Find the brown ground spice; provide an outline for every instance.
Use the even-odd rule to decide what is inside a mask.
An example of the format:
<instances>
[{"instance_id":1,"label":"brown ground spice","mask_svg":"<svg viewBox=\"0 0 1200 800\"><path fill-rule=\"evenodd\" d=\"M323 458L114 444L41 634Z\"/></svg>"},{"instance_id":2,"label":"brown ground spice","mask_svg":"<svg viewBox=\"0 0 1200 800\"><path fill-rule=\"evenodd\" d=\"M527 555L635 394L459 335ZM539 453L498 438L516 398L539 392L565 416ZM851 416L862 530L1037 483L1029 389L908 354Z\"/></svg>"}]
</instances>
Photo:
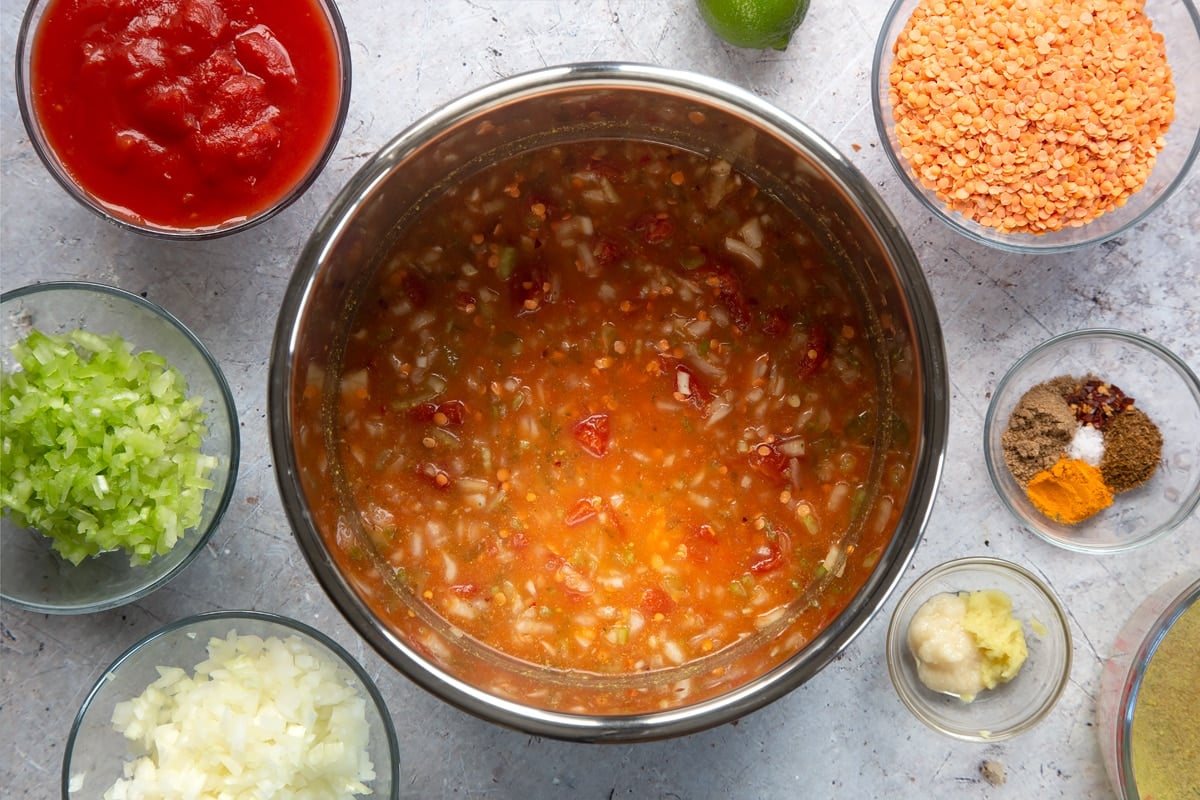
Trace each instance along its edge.
<instances>
[{"instance_id":1,"label":"brown ground spice","mask_svg":"<svg viewBox=\"0 0 1200 800\"><path fill-rule=\"evenodd\" d=\"M1052 468L1065 451L1073 437L1078 424L1074 413L1064 398L1080 384L1072 376L1060 376L1031 387L1020 399L1012 411L1007 427L1000 439L1005 463L1023 489L1036 474Z\"/></svg>"},{"instance_id":2,"label":"brown ground spice","mask_svg":"<svg viewBox=\"0 0 1200 800\"><path fill-rule=\"evenodd\" d=\"M1100 467L1104 482L1116 493L1128 491L1144 484L1155 472L1162 456L1163 438L1160 430L1144 412L1135 406L1128 408L1112 417L1104 431L1105 448Z\"/></svg>"}]
</instances>

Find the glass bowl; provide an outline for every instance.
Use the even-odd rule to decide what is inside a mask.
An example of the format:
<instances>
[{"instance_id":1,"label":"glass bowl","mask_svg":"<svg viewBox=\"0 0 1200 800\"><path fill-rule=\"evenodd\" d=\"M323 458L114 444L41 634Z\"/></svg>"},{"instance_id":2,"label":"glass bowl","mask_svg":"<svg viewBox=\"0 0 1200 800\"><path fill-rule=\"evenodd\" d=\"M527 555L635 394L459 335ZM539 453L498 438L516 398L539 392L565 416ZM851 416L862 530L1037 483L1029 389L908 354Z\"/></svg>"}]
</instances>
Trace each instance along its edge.
<instances>
[{"instance_id":1,"label":"glass bowl","mask_svg":"<svg viewBox=\"0 0 1200 800\"><path fill-rule=\"evenodd\" d=\"M1138 787L1136 777L1140 761L1172 750L1172 744L1188 741L1181 731L1170 726L1185 724L1183 715L1174 722L1137 718L1143 707L1160 709L1172 706L1171 697L1164 703L1157 697L1166 675L1161 670L1180 671L1188 693L1194 691L1197 666L1195 659L1180 659L1181 641L1173 638L1187 636L1193 653L1200 642L1200 581L1193 575L1185 574L1160 586L1133 613L1120 631L1104 664L1096 703L1097 732L1104 762L1116 794L1123 800L1140 800L1144 795L1158 797L1153 786ZM1200 789L1200 766L1193 754L1181 757L1175 766L1181 768L1191 761L1192 792ZM1176 771L1170 780L1177 781L1183 777ZM1181 706L1186 709L1191 697L1182 700ZM1147 734L1145 742L1138 739L1144 730ZM1186 613L1189 621L1177 626ZM1161 652L1165 660L1153 661Z\"/></svg>"},{"instance_id":2,"label":"glass bowl","mask_svg":"<svg viewBox=\"0 0 1200 800\"><path fill-rule=\"evenodd\" d=\"M113 608L149 594L181 572L201 550L220 521L232 497L239 461L240 443L236 409L228 385L216 361L199 339L171 314L148 300L113 287L90 283L56 282L27 286L0 295L0 358L6 371L15 369L11 347L35 328L46 334L62 334L79 328L95 334L118 334L137 351L150 349L167 359L186 379L188 396L201 396L207 434L200 451L218 459L210 477L213 484L205 493L199 524L186 532L170 551L136 567L124 551L108 551L74 565L50 548L50 539L36 531L18 526L7 513L0 517L0 598L36 612L55 614L87 613Z\"/></svg>"},{"instance_id":3,"label":"glass bowl","mask_svg":"<svg viewBox=\"0 0 1200 800\"><path fill-rule=\"evenodd\" d=\"M1181 184L1200 149L1200 94L1189 90L1187 83L1200 67L1200 16L1192 0L1145 0L1144 9L1156 32L1164 38L1167 62L1172 72L1176 90L1175 115L1150 174L1141 189L1128 196L1126 202L1079 226L1041 233L1008 232L979 223L950 208L945 200L922 183L897 139L893 102L889 98L890 76L895 58L894 45L922 0L895 0L880 30L873 61L871 86L873 110L878 131L888 157L904 184L933 215L954 230L975 241L1008 251L1036 253L1062 252L1108 240L1131 229L1162 204ZM971 93L982 108L987 108L983 90ZM1026 114L1018 108L1017 117Z\"/></svg>"},{"instance_id":4,"label":"glass bowl","mask_svg":"<svg viewBox=\"0 0 1200 800\"><path fill-rule=\"evenodd\" d=\"M299 198L317 178L337 144L347 114L351 92L351 59L348 35L334 0L307 0L285 24L262 25L264 12L247 7L250 19L224 23L213 44L170 39L187 35L160 23L139 32L136 15L126 29L120 15L110 15L103 26L72 23L69 9L77 5L59 0L30 0L19 28L16 50L17 102L31 146L56 181L80 204L117 226L146 235L175 240L207 239L235 233L267 220ZM97 64L137 62L119 48L168 52L161 71L152 66L137 78L87 77ZM95 36L102 30L126 40L89 40L79 47L117 54L85 63L65 45L75 37ZM80 86L80 96L54 104L52 85ZM69 127L75 107L79 109L78 130ZM209 53L199 67L194 52Z\"/></svg>"},{"instance_id":5,"label":"glass bowl","mask_svg":"<svg viewBox=\"0 0 1200 800\"><path fill-rule=\"evenodd\" d=\"M997 741L1011 738L1035 726L1050 713L1070 678L1072 642L1065 610L1045 583L1025 568L996 558L972 557L945 562L922 575L903 594L892 615L886 638L886 656L890 677L901 702L923 723L944 735L967 741ZM916 662L907 643L908 630L915 614L927 600L938 594L970 592L984 590L1000 590L1012 598L1012 615L1022 623L1028 651L1027 660L1011 681L980 692L972 702L965 702L957 696L931 690L920 681Z\"/></svg>"},{"instance_id":6,"label":"glass bowl","mask_svg":"<svg viewBox=\"0 0 1200 800\"><path fill-rule=\"evenodd\" d=\"M1062 334L1043 342L1017 361L996 386L985 418L984 450L988 473L1002 501L1023 526L1053 544L1080 552L1116 552L1142 545L1173 529L1189 516L1200 501L1200 380L1182 360L1160 345L1138 334L1114 329L1083 329ZM1109 382L1135 399L1136 403L1160 429L1163 441L1161 459L1153 475L1141 486L1115 494L1112 505L1079 523L1065 524L1043 515L1033 504L1005 462L1002 439L1015 406L1031 387L1065 374L1081 378L1090 374Z\"/></svg>"},{"instance_id":7,"label":"glass bowl","mask_svg":"<svg viewBox=\"0 0 1200 800\"><path fill-rule=\"evenodd\" d=\"M202 687L189 693L168 691L169 699L158 700L159 723L175 723L172 711L193 713L178 747L204 745L197 741L200 723L211 721L196 713L197 692L205 690L208 701L218 697L228 700L226 719L234 729L241 720L238 689L252 698L261 716L236 732L244 737L242 752L249 758L273 744L275 752L310 756L309 767L313 770L315 747L301 750L284 746L274 735L254 723L264 718L284 724L304 718L311 731L332 721L351 719L354 729L360 725L357 711L330 697L293 700L299 708L289 711L266 701L274 697L285 699L284 690L298 693L302 686L331 690L330 681L346 685L363 704L362 719L367 728L366 754L374 767L375 778L365 781L375 798L399 797L399 748L391 716L381 695L364 668L330 637L296 620L257 611L221 611L196 615L165 626L134 645L107 668L87 696L74 720L65 750L62 775L62 800L98 798L124 774L125 763L148 755L141 742L128 741L112 721L118 704L139 696L160 677L160 667L176 667ZM281 684L273 686L265 680L253 685L226 680L196 667L214 655L210 641L233 636L254 637L241 652L265 675L275 668ZM302 659L308 654L338 672L321 674ZM303 647L288 651L294 658L286 658L270 639L289 645L294 636ZM226 651L216 651L215 662L226 664ZM214 741L212 748L226 747L226 741Z\"/></svg>"}]
</instances>

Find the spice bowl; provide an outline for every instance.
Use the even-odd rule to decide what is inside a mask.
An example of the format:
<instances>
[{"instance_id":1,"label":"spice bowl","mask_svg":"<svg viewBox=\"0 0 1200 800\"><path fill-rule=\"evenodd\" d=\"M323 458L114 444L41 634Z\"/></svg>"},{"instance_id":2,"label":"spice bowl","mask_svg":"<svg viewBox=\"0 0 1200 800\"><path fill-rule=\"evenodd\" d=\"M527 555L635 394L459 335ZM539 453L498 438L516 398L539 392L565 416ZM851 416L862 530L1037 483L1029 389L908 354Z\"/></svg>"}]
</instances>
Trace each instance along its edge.
<instances>
[{"instance_id":1,"label":"spice bowl","mask_svg":"<svg viewBox=\"0 0 1200 800\"><path fill-rule=\"evenodd\" d=\"M107 610L142 598L180 574L205 548L232 498L241 451L236 407L222 370L204 344L181 322L157 304L112 286L79 282L51 282L23 287L0 295L0 354L5 384L0 405L6 444L0 494L0 598L40 614L79 614ZM32 378L12 348L34 341L33 332L71 340L80 356L70 370L68 357L46 359L50 346L42 339L37 353L56 369L43 368ZM103 358L100 350L74 344L77 330L94 337L119 337L130 350L129 359ZM101 416L95 424L52 409L64 395ZM79 475L104 475L107 489L92 488L95 477L80 484ZM151 540L155 534L153 553L138 554L136 547ZM115 541L104 538L117 529L128 534ZM183 428L189 428L187 444L179 445ZM41 529L54 531L56 548ZM99 520L95 528L84 527L89 520ZM173 368L178 380L167 380Z\"/></svg>"},{"instance_id":2,"label":"spice bowl","mask_svg":"<svg viewBox=\"0 0 1200 800\"><path fill-rule=\"evenodd\" d=\"M984 422L984 453L989 476L1005 507L1030 531L1055 545L1081 552L1118 552L1142 545L1170 531L1186 519L1200 502L1200 381L1184 361L1163 346L1136 333L1112 329L1083 329L1062 334L1043 342L1017 361L996 386ZM1092 377L1101 384L1095 391L1119 391L1133 400L1136 415L1117 413L1099 436L1066 431L1071 415L1065 409L1041 404L1040 393L1068 375L1077 386ZM1072 469L1081 460L1096 460L1095 446L1102 450L1098 470ZM1161 450L1157 452L1153 435L1143 421L1150 420L1161 438ZM1104 506L1103 488L1111 495L1111 505ZM1058 520L1047 515L1046 511L1064 514ZM1077 522L1068 521L1088 512L1095 511Z\"/></svg>"},{"instance_id":3,"label":"spice bowl","mask_svg":"<svg viewBox=\"0 0 1200 800\"><path fill-rule=\"evenodd\" d=\"M394 724L382 695L362 665L331 637L297 620L266 612L243 610L202 613L172 622L134 644L101 673L76 714L66 745L61 776L63 800L109 796L170 796L183 780L201 796L254 796L264 786L274 787L274 797L344 797L369 795L383 800L399 798L399 753ZM138 730L140 721L147 716L156 723Z\"/></svg>"},{"instance_id":4,"label":"spice bowl","mask_svg":"<svg viewBox=\"0 0 1200 800\"><path fill-rule=\"evenodd\" d=\"M975 45L950 41L954 32L969 30L968 21L954 18L955 3L925 17L930 0L895 0L882 26L874 54L871 88L875 123L886 153L903 184L933 216L968 239L1008 251L1039 253L1065 252L1118 237L1154 212L1180 186L1200 149L1200 94L1185 90L1188 79L1200 66L1200 14L1192 0L1144 0L1144 14L1153 29L1141 36L1142 44L1161 36L1167 66L1175 84L1173 104L1159 105L1154 91L1137 101L1116 86L1121 79L1105 62L1088 65L1090 53L1108 52L1114 41L1074 50L1073 36L1091 36L1102 27L1079 24L1076 32L1054 31L1055 43L1043 52L1025 53L1012 36L1005 48L991 31L970 32L986 48L977 60L959 55ZM1116 158L1113 165L1132 186L1084 186L1106 139L1132 141L1135 159ZM1070 74L1087 76L1088 85L1075 87L1076 93L1112 98L1114 110L1094 133L1095 142L1078 138L1101 119L1089 108L1080 108L1057 84ZM1037 99L1015 85L1031 80L1039 84ZM1026 64L1038 65L1027 75L1019 75L1027 67L1003 60L1023 57ZM1025 42L1035 42L1039 31L1023 29ZM1000 4L986 4L978 9L981 16ZM1130 69L1150 68L1139 59ZM905 30L914 18L926 22ZM1138 115L1125 113L1131 101ZM1060 69L1042 69L1058 61ZM1140 83L1151 86L1157 76Z\"/></svg>"},{"instance_id":5,"label":"spice bowl","mask_svg":"<svg viewBox=\"0 0 1200 800\"><path fill-rule=\"evenodd\" d=\"M1072 642L1066 612L1050 588L1029 570L1008 561L981 556L948 561L925 572L905 591L892 614L886 638L886 658L890 677L899 699L918 720L939 733L964 741L991 742L1007 739L1031 729L1049 714L1069 681L1072 657ZM1028 654L1013 678L979 692L969 703L954 694L932 690L922 681L916 659L909 643L909 631L914 618L929 599L944 594L955 595L984 591L1001 592L1011 600L1011 617L1019 623Z\"/></svg>"}]
</instances>

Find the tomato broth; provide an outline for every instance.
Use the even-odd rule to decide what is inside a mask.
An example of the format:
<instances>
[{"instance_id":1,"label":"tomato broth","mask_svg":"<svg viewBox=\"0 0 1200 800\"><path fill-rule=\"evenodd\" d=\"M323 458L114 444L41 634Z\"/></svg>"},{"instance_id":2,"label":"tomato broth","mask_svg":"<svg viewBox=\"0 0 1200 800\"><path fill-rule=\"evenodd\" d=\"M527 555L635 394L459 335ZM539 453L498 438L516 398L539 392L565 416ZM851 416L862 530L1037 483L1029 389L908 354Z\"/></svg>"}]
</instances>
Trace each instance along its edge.
<instances>
[{"instance_id":1,"label":"tomato broth","mask_svg":"<svg viewBox=\"0 0 1200 800\"><path fill-rule=\"evenodd\" d=\"M51 0L36 31L30 64L31 96L34 114L54 155L83 192L119 219L164 230L213 230L245 221L270 209L304 181L321 158L334 131L342 94L342 71L333 27L318 0L237 0Z\"/></svg>"},{"instance_id":2,"label":"tomato broth","mask_svg":"<svg viewBox=\"0 0 1200 800\"><path fill-rule=\"evenodd\" d=\"M428 614L466 636L464 643L570 676L628 677L712 661L713 684L734 679L727 656L755 637L790 635L761 661L777 661L801 647L843 609L880 557L903 506L912 451L894 445L908 433L892 416L886 371L875 356L881 326L813 233L782 203L720 159L646 142L605 140L544 147L489 165L428 203L394 241L354 308L331 403L311 374L301 403L324 404L335 493L314 500L323 527L348 508L353 520L328 541L365 600L400 628ZM702 693L673 686L646 701L636 690L598 700L610 712L677 704ZM598 711L567 688L539 700L510 686L526 701ZM763 668L746 662L737 681Z\"/></svg>"}]
</instances>

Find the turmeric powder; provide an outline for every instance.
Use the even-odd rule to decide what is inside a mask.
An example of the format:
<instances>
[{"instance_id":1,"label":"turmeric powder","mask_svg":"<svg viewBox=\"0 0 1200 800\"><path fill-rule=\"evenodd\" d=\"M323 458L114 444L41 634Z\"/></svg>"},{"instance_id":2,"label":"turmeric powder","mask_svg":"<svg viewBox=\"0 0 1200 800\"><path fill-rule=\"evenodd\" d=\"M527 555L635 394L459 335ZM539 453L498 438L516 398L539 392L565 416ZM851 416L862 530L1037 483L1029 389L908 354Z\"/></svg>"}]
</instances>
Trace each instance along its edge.
<instances>
[{"instance_id":1,"label":"turmeric powder","mask_svg":"<svg viewBox=\"0 0 1200 800\"><path fill-rule=\"evenodd\" d=\"M1071 459L1063 456L1051 468L1037 473L1027 484L1027 495L1036 508L1044 515L1056 521L1069 524L1077 524L1113 504L1113 494L1104 481L1099 468L1079 459Z\"/></svg>"}]
</instances>

